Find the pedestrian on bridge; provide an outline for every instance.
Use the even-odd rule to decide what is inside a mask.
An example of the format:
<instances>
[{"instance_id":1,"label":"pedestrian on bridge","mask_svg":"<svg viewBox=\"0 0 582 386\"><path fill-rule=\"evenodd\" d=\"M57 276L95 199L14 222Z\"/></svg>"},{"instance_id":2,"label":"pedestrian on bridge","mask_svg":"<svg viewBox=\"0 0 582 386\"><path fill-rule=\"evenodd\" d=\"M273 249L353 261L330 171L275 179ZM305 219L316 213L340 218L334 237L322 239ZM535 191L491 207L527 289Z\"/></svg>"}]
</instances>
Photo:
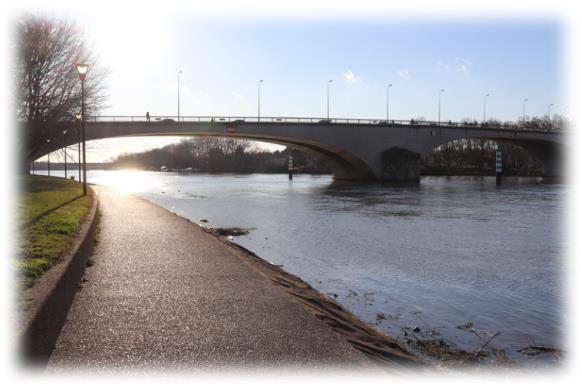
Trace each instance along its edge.
<instances>
[{"instance_id":1,"label":"pedestrian on bridge","mask_svg":"<svg viewBox=\"0 0 582 386\"><path fill-rule=\"evenodd\" d=\"M146 112L146 121L149 122L150 122L150 113L148 112Z\"/></svg>"}]
</instances>

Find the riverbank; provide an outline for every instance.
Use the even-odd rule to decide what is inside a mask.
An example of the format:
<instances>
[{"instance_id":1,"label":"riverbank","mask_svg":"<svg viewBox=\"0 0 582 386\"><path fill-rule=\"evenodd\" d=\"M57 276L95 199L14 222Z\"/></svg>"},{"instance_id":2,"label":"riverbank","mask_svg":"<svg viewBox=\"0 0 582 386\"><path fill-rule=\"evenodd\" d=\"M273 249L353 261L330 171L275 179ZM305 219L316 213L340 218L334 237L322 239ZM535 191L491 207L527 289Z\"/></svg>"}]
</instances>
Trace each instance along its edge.
<instances>
[{"instance_id":1,"label":"riverbank","mask_svg":"<svg viewBox=\"0 0 582 386\"><path fill-rule=\"evenodd\" d=\"M16 267L18 271L18 282L21 288L29 288L49 269L57 263L61 258L73 245L80 228L92 207L94 198L90 190L86 196L82 196L82 185L74 181L55 177L33 176L22 176L20 180L21 195L18 208L20 235L17 254Z\"/></svg>"},{"instance_id":2,"label":"riverbank","mask_svg":"<svg viewBox=\"0 0 582 386\"><path fill-rule=\"evenodd\" d=\"M389 336L362 320L333 300L333 296L323 294L300 278L261 258L253 252L234 242L232 235L237 236L248 234L249 230L238 228L204 228L205 231L214 236L223 244L235 250L239 256L266 277L300 302L317 318L324 321L335 331L345 336L350 343L376 361L385 365L391 365L395 362L409 366L421 364L425 361L435 366L457 367L470 366L500 366L509 367L513 364L504 350L489 350L488 346L499 333L493 335L488 331L475 329L472 322L458 329L475 334L483 340L483 344L476 349L468 351L457 346L455 342L442 336L436 329L415 326L403 328L402 342ZM538 346L539 351L532 356L544 352L549 352L560 358L563 350ZM377 314L377 322L388 319L385 314Z\"/></svg>"},{"instance_id":3,"label":"riverbank","mask_svg":"<svg viewBox=\"0 0 582 386\"><path fill-rule=\"evenodd\" d=\"M378 362L363 352L375 349L391 359L382 361L383 365L401 369L420 362L395 342L361 338L365 325L350 325L350 318L325 319L322 313L318 318L304 304L313 303L313 292L307 287L307 303L298 301L283 290L269 278L261 273L238 253L193 223L143 199L102 187L95 187L100 203L100 242L94 250L94 265L88 269L49 362L50 371L78 369L172 369L301 366L315 368L337 368L366 369L377 368ZM354 343L329 325L342 322L343 330L355 333Z\"/></svg>"},{"instance_id":4,"label":"riverbank","mask_svg":"<svg viewBox=\"0 0 582 386\"><path fill-rule=\"evenodd\" d=\"M175 173L91 171L89 181L136 194L181 216L206 227L217 228L237 227L250 229L249 234L234 237L233 241L307 282L369 324L404 344L409 340L441 340L453 348L475 353L485 342L471 331L458 329L472 321L474 328L499 334L483 349L491 353L479 362L497 363L495 352L503 349L515 367L554 366L559 364L552 354L525 355L523 349L533 343L561 348L564 334L560 321L563 315L561 220L567 196L565 186L537 178L507 178L499 188L492 177L425 177L415 186L336 184L327 176L298 176L289 182L286 175L183 175Z\"/></svg>"},{"instance_id":5,"label":"riverbank","mask_svg":"<svg viewBox=\"0 0 582 386\"><path fill-rule=\"evenodd\" d=\"M391 366L397 364L408 366L419 365L423 362L405 349L399 342L359 319L328 296L323 294L298 277L264 260L251 251L231 241L220 233L213 229L204 229L215 237L223 244L236 251L238 256L275 284L302 304L317 318L324 321L336 332L344 336L352 345L365 353L374 360L385 365Z\"/></svg>"},{"instance_id":6,"label":"riverbank","mask_svg":"<svg viewBox=\"0 0 582 386\"><path fill-rule=\"evenodd\" d=\"M20 223L19 248L16 265L20 269L16 289L16 311L14 315L15 337L19 344L19 354L25 363L36 365L45 363L53 348L66 317L87 264L94 242L97 225L98 203L90 189L87 196L83 196L80 184L57 178L25 176L21 178L22 186L22 197L19 203L19 217Z\"/></svg>"}]
</instances>

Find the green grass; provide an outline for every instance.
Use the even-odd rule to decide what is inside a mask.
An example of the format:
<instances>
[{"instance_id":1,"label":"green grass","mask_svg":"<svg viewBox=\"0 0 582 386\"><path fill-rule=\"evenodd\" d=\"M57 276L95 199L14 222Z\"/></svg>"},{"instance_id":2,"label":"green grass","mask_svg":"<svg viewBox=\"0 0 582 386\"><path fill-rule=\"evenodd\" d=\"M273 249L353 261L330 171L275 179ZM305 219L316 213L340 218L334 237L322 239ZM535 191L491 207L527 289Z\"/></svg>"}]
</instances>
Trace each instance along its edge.
<instances>
[{"instance_id":1,"label":"green grass","mask_svg":"<svg viewBox=\"0 0 582 386\"><path fill-rule=\"evenodd\" d=\"M93 198L92 194L82 197L82 185L75 181L41 176L23 176L21 180L21 194L18 213L21 230L18 246L18 256L16 263L20 283L25 286L29 286L60 259L63 254L70 248L76 235L92 204Z\"/></svg>"}]
</instances>

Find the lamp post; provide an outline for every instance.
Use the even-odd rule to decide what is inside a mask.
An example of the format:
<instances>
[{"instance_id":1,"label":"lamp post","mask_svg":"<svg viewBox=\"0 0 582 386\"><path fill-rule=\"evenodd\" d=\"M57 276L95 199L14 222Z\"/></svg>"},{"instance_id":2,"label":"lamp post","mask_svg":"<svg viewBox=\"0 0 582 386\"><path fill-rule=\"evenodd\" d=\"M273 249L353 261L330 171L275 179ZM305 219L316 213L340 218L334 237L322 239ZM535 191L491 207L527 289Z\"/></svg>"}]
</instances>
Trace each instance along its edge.
<instances>
[{"instance_id":1,"label":"lamp post","mask_svg":"<svg viewBox=\"0 0 582 386\"><path fill-rule=\"evenodd\" d=\"M445 89L441 89L439 92L438 105L438 123L440 126L441 116L441 96L444 91L445 93Z\"/></svg>"},{"instance_id":2,"label":"lamp post","mask_svg":"<svg viewBox=\"0 0 582 386\"><path fill-rule=\"evenodd\" d=\"M334 80L328 80L327 85L327 120L329 120L329 114L330 96L330 83L334 82L332 81Z\"/></svg>"},{"instance_id":3,"label":"lamp post","mask_svg":"<svg viewBox=\"0 0 582 386\"><path fill-rule=\"evenodd\" d=\"M525 98L523 101L523 121L524 125L526 121L526 103L528 100L528 98Z\"/></svg>"},{"instance_id":4,"label":"lamp post","mask_svg":"<svg viewBox=\"0 0 582 386\"><path fill-rule=\"evenodd\" d=\"M67 148L65 138L65 134L66 134L68 130L66 129L62 131L63 137L63 141L64 159L64 175L65 181L67 178Z\"/></svg>"},{"instance_id":5,"label":"lamp post","mask_svg":"<svg viewBox=\"0 0 582 386\"><path fill-rule=\"evenodd\" d=\"M389 122L389 111L390 95L390 91L389 93L391 86L392 88L392 84L388 84L387 87L387 125Z\"/></svg>"},{"instance_id":6,"label":"lamp post","mask_svg":"<svg viewBox=\"0 0 582 386\"><path fill-rule=\"evenodd\" d=\"M259 80L257 84L258 86L258 122L260 122L260 117L261 99L260 100L261 83L264 81L262 80L263 79Z\"/></svg>"},{"instance_id":7,"label":"lamp post","mask_svg":"<svg viewBox=\"0 0 582 386\"><path fill-rule=\"evenodd\" d=\"M550 129L552 128L552 121L550 113L550 109L553 105L554 104L549 104L548 107L548 118Z\"/></svg>"},{"instance_id":8,"label":"lamp post","mask_svg":"<svg viewBox=\"0 0 582 386\"><path fill-rule=\"evenodd\" d=\"M50 150L49 148L49 153L47 155L47 168L48 176L50 176ZM51 142L50 139L46 139L46 143L49 144Z\"/></svg>"},{"instance_id":9,"label":"lamp post","mask_svg":"<svg viewBox=\"0 0 582 386\"><path fill-rule=\"evenodd\" d=\"M486 99L490 94L488 93L484 95L484 99L483 112L483 123L486 123Z\"/></svg>"},{"instance_id":10,"label":"lamp post","mask_svg":"<svg viewBox=\"0 0 582 386\"><path fill-rule=\"evenodd\" d=\"M183 71L179 70L177 75L178 81L178 88L177 92L178 96L177 100L178 108L178 122L180 122L180 75L182 72Z\"/></svg>"},{"instance_id":11,"label":"lamp post","mask_svg":"<svg viewBox=\"0 0 582 386\"><path fill-rule=\"evenodd\" d=\"M84 83L89 66L86 64L77 64L76 67L80 78L81 84L81 97L82 101L81 106L81 120L82 124L81 129L82 152L83 174L83 195L87 194L86 168L86 155L85 132L85 100Z\"/></svg>"},{"instance_id":12,"label":"lamp post","mask_svg":"<svg viewBox=\"0 0 582 386\"><path fill-rule=\"evenodd\" d=\"M82 180L81 177L81 116L81 112L76 112L75 117L77 121L77 132L79 137L78 148L78 166L79 182L80 184Z\"/></svg>"}]
</instances>

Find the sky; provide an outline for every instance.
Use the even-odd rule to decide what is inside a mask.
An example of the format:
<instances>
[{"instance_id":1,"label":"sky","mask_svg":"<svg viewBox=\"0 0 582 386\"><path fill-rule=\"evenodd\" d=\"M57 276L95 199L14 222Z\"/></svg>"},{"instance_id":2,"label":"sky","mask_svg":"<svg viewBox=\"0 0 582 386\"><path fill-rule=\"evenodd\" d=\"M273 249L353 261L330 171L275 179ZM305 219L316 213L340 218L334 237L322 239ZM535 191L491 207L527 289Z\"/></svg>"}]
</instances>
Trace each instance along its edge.
<instances>
[{"instance_id":1,"label":"sky","mask_svg":"<svg viewBox=\"0 0 582 386\"><path fill-rule=\"evenodd\" d=\"M386 87L390 83L390 119L437 119L439 90L443 89L441 119L456 121L464 118L483 119L485 93L487 97L487 117L513 121L521 117L525 98L527 116L542 116L547 114L549 104L553 104L551 112L568 116L568 108L563 96L563 27L553 18L512 19L494 18L470 19L379 17L369 18L279 18L272 20L265 18L204 18L194 12L147 14L128 19L124 13L53 12L53 16L70 18L82 28L110 75L107 82L108 98L103 115L145 115L147 110L153 115L177 115L178 71L182 71L180 78L181 115L218 115L257 116L257 83L261 78L261 116L325 117L326 113L326 88L328 80L333 80L330 89L330 116L340 118L386 118ZM181 139L157 138L103 140L90 143L88 158L92 162L106 161L123 152L142 151Z\"/></svg>"}]
</instances>

